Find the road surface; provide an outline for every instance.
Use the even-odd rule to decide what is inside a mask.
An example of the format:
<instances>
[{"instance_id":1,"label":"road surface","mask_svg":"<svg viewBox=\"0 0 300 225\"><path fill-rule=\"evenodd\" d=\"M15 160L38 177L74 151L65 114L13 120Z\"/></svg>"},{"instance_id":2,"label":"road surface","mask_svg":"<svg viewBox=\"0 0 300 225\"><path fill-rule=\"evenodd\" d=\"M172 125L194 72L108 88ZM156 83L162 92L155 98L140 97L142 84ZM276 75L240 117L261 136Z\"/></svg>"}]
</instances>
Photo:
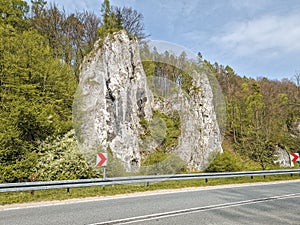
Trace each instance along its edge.
<instances>
[{"instance_id":1,"label":"road surface","mask_svg":"<svg viewBox=\"0 0 300 225\"><path fill-rule=\"evenodd\" d=\"M119 224L169 224L226 224L230 225L235 224L300 224L300 181L291 181L268 184L261 184L239 185L196 189L196 190L173 191L170 193L164 193L139 194L136 196L109 198L105 198L101 197L87 200L82 200L74 202L60 202L56 204L44 205L42 202L37 205L3 206L0 209L0 225L74 225Z\"/></svg>"}]
</instances>

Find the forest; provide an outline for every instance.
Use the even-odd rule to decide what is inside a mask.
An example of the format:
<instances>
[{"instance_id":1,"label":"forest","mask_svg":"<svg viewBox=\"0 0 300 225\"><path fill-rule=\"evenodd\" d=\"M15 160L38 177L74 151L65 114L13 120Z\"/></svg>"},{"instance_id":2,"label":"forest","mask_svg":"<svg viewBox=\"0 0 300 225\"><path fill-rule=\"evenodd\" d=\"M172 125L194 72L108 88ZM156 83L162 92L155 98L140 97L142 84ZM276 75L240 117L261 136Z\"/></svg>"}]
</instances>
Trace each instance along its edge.
<instances>
[{"instance_id":1,"label":"forest","mask_svg":"<svg viewBox=\"0 0 300 225\"><path fill-rule=\"evenodd\" d=\"M276 153L278 149L288 152L299 152L300 140L300 74L281 80L271 80L265 77L255 79L237 75L232 67L209 62L198 53L198 62L190 62L184 52L178 57L168 52L160 53L146 45L148 35L144 33L143 16L132 8L111 6L108 0L99 2L100 14L85 11L68 14L54 4L49 4L43 0L32 0L30 5L24 0L1 0L0 7L0 121L0 182L17 182L41 180L72 179L92 178L100 175L86 163L77 146L72 125L72 105L80 74L80 65L83 59L93 48L94 44L98 39L124 28L130 37L140 39L142 50L149 61L143 65L147 76L155 74L176 81L180 77L183 89L189 90L189 76L175 67L153 61L159 57L167 61L173 61L172 65L196 65L218 80L226 102L226 124L223 143L224 154L217 156L207 171L235 171L249 169L264 169L275 168Z\"/></svg>"}]
</instances>

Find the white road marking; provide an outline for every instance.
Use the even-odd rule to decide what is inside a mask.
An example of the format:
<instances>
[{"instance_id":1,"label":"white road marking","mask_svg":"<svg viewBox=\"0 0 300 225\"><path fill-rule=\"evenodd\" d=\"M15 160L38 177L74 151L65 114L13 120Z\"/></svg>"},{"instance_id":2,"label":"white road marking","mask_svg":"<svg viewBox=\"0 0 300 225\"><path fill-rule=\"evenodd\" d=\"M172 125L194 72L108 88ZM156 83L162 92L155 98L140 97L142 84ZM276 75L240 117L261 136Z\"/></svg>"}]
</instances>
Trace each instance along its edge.
<instances>
[{"instance_id":1,"label":"white road marking","mask_svg":"<svg viewBox=\"0 0 300 225\"><path fill-rule=\"evenodd\" d=\"M166 189L150 191L140 192L137 193L123 194L111 196L102 196L82 198L62 200L47 201L42 202L20 203L8 205L0 205L0 212L3 211L23 209L31 208L44 207L61 205L72 204L78 204L88 202L104 201L111 200L129 198L141 197L148 196L159 195L179 193L186 192L200 191L207 190L213 190L227 188L233 188L251 186L264 186L285 183L295 183L300 181L298 180L292 180L288 181L265 182L251 183L236 184L220 185L214 186L196 187L192 187L177 189Z\"/></svg>"},{"instance_id":2,"label":"white road marking","mask_svg":"<svg viewBox=\"0 0 300 225\"><path fill-rule=\"evenodd\" d=\"M293 198L298 198L300 197L300 193L295 193L293 194L284 195L278 196L274 196L262 198L253 199L235 202L218 204L216 205L212 205L194 208L190 208L181 210L171 211L162 213L158 213L140 216L121 219L103 222L90 224L88 225L99 225L126 224L130 224L158 219L166 218L171 217L188 214L207 211L221 209L234 207L253 204L263 203L263 202L279 200Z\"/></svg>"}]
</instances>

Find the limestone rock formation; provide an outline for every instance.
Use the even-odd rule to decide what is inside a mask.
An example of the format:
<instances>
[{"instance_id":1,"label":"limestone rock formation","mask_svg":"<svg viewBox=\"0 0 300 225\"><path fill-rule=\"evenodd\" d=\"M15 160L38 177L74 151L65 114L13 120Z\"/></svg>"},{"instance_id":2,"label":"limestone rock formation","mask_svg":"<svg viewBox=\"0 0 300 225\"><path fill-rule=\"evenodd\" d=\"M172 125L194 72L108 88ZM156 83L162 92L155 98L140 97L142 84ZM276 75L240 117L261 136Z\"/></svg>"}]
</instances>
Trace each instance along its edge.
<instances>
[{"instance_id":1,"label":"limestone rock formation","mask_svg":"<svg viewBox=\"0 0 300 225\"><path fill-rule=\"evenodd\" d=\"M134 39L130 40L124 30L97 42L93 51L84 61L81 67L80 81L73 108L74 124L78 141L84 154L89 162L94 164L96 153L109 151L121 161L126 171L134 172L138 170L142 159L140 134L144 131L140 124L141 119L151 120L154 110L158 110L166 114L176 111L180 114L181 131L177 147L171 151L186 162L190 169L202 170L208 164L215 152L222 152L221 143L221 137L213 104L213 94L207 76L203 74L193 74L193 87L188 95L182 91L177 91L163 99L156 99L151 92L140 59L138 42ZM152 148L147 151L155 151L155 144L151 144Z\"/></svg>"},{"instance_id":2,"label":"limestone rock formation","mask_svg":"<svg viewBox=\"0 0 300 225\"><path fill-rule=\"evenodd\" d=\"M168 115L175 111L179 113L181 124L181 134L179 138L178 145L173 151L173 152L186 162L190 170L196 169L197 170L204 170L217 152L223 152L221 145L222 141L220 132L213 103L213 94L207 75L194 72L192 75L193 82L188 95L182 90L176 91L169 96L165 96L163 99L156 99L154 108Z\"/></svg>"},{"instance_id":3,"label":"limestone rock formation","mask_svg":"<svg viewBox=\"0 0 300 225\"><path fill-rule=\"evenodd\" d=\"M276 146L275 150L275 154L274 154L277 159L273 162L276 164L280 165L282 167L290 167L292 163L291 162L290 156L289 152L285 149L282 148L278 146Z\"/></svg>"},{"instance_id":4,"label":"limestone rock formation","mask_svg":"<svg viewBox=\"0 0 300 225\"><path fill-rule=\"evenodd\" d=\"M84 154L92 164L97 152L111 150L113 155L121 160L127 171L135 171L139 168L141 159L138 140L139 134L139 117L151 118L152 114L151 108L152 96L146 84L146 78L139 55L139 47L136 40L130 40L124 30L114 35L106 37L103 41L98 41L95 45L94 52L84 60L81 69L79 86L76 97L73 109L73 113L75 120L75 130Z\"/></svg>"},{"instance_id":5,"label":"limestone rock formation","mask_svg":"<svg viewBox=\"0 0 300 225\"><path fill-rule=\"evenodd\" d=\"M205 74L196 74L193 75L193 85L187 107L185 109L185 113L182 114L182 128L178 146L175 152L180 155L183 160L187 162L190 169L195 168L199 170L204 170L217 152L223 152L221 145L222 141L220 132L213 103L213 93L208 78Z\"/></svg>"}]
</instances>

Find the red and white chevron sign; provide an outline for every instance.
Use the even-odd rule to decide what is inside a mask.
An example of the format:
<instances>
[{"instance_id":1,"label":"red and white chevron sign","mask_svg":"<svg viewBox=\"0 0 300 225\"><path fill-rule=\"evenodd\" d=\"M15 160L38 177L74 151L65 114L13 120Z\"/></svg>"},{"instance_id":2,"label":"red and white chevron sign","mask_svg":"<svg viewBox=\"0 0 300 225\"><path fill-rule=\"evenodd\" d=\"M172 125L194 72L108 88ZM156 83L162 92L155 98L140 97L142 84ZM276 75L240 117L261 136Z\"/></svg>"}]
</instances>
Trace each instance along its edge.
<instances>
[{"instance_id":1,"label":"red and white chevron sign","mask_svg":"<svg viewBox=\"0 0 300 225\"><path fill-rule=\"evenodd\" d=\"M293 162L297 162L298 161L299 162L300 161L299 154L300 153L291 153L290 156L291 161Z\"/></svg>"},{"instance_id":2,"label":"red and white chevron sign","mask_svg":"<svg viewBox=\"0 0 300 225\"><path fill-rule=\"evenodd\" d=\"M99 167L103 166L107 166L108 158L108 157L107 153L97 153L96 164L96 166L101 166Z\"/></svg>"}]
</instances>

